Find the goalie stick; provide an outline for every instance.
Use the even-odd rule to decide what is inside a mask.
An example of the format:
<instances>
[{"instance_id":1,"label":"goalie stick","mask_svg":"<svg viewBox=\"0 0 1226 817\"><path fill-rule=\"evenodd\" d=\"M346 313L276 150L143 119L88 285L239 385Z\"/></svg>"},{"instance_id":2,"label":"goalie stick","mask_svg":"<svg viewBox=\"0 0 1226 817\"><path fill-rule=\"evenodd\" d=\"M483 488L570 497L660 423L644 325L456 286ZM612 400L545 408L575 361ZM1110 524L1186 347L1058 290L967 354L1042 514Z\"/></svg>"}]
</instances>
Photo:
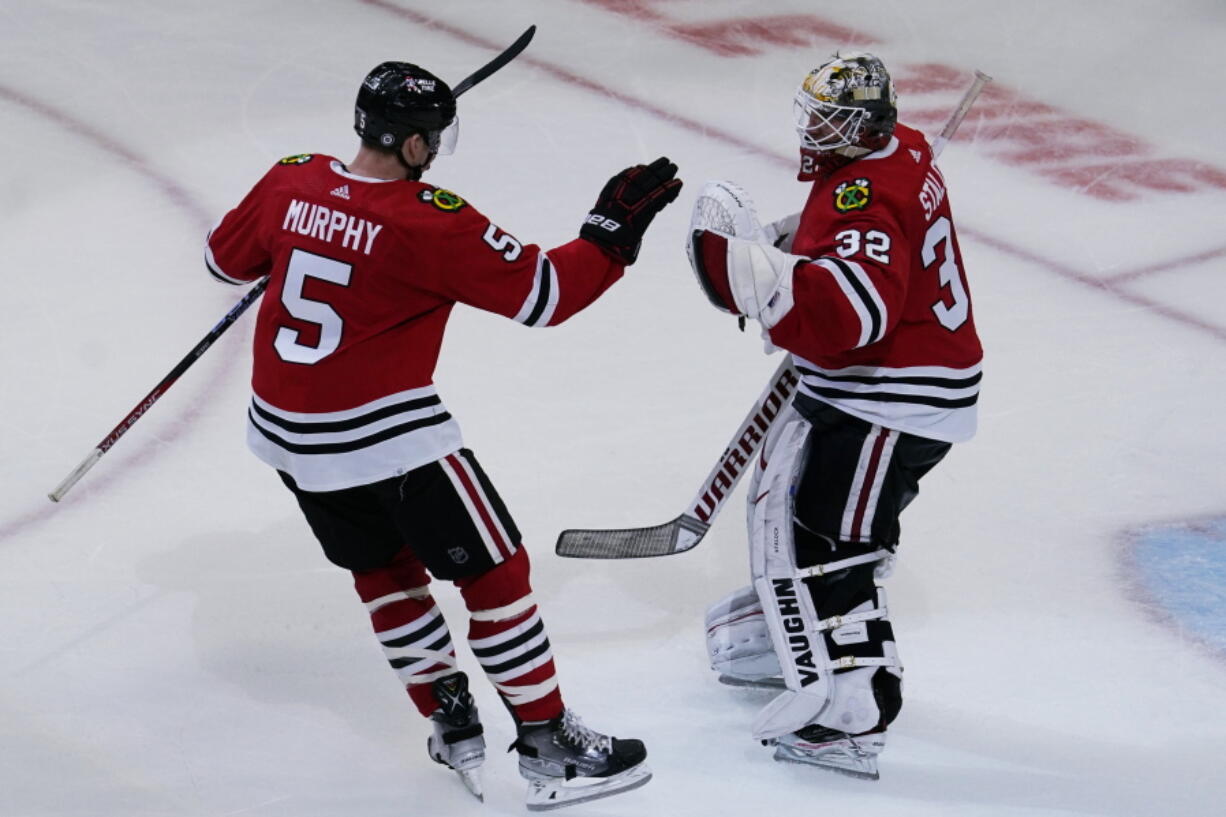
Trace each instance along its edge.
<instances>
[{"instance_id":1,"label":"goalie stick","mask_svg":"<svg viewBox=\"0 0 1226 817\"><path fill-rule=\"evenodd\" d=\"M260 296L267 285L268 279L264 278L255 284L244 296L167 375L143 398L107 436L102 439L77 466L47 497L57 504L67 493L101 458L160 398L186 371ZM526 48L535 34L536 26L532 24L509 46L489 62L458 83L453 90L453 96L458 97L506 65Z\"/></svg>"},{"instance_id":2,"label":"goalie stick","mask_svg":"<svg viewBox=\"0 0 1226 817\"><path fill-rule=\"evenodd\" d=\"M567 529L560 534L555 547L556 554L565 557L619 559L661 556L688 551L699 544L728 498L779 414L790 398L798 381L790 356L779 367L739 428L713 469L704 480L697 495L684 512L673 520L653 527L622 529ZM993 78L976 69L975 79L932 144L933 159L942 153L983 88Z\"/></svg>"},{"instance_id":3,"label":"goalie stick","mask_svg":"<svg viewBox=\"0 0 1226 817\"><path fill-rule=\"evenodd\" d=\"M690 550L699 543L747 468L752 466L756 452L778 415L788 403L799 380L789 355L779 367L733 436L720 459L704 480L697 494L680 516L663 524L648 528L600 530L566 530L560 534L556 547L557 555L584 558L632 558L667 555Z\"/></svg>"}]
</instances>

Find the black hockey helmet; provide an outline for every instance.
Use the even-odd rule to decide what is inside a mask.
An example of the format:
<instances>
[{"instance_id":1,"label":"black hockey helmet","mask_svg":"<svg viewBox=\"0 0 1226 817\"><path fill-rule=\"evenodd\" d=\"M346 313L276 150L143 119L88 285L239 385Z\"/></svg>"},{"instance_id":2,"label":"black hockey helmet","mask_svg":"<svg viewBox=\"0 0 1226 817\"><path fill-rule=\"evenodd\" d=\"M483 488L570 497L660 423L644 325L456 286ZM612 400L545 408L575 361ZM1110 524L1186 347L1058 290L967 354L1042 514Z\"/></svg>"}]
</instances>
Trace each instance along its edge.
<instances>
[{"instance_id":1,"label":"black hockey helmet","mask_svg":"<svg viewBox=\"0 0 1226 817\"><path fill-rule=\"evenodd\" d=\"M416 132L426 138L432 153L451 153L455 143L456 127L456 100L451 88L442 80L425 69L411 63L390 61L380 64L367 75L359 89L355 106L355 130L364 142L373 147L398 152L405 140Z\"/></svg>"}]
</instances>

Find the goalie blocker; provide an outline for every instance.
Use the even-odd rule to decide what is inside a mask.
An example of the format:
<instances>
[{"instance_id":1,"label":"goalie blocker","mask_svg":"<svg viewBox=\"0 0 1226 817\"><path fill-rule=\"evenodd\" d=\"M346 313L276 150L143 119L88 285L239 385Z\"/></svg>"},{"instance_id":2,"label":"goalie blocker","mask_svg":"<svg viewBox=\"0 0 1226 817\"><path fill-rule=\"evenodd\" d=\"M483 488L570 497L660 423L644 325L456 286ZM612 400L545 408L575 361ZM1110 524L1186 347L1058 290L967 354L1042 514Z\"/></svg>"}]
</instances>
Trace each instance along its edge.
<instances>
[{"instance_id":1,"label":"goalie blocker","mask_svg":"<svg viewBox=\"0 0 1226 817\"><path fill-rule=\"evenodd\" d=\"M746 239L728 235L709 229L699 228L691 231L689 250L693 268L703 290L713 305L725 312L757 320L766 328L774 327L793 307L792 278L797 264L806 263L810 259L788 253L758 239Z\"/></svg>"}]
</instances>

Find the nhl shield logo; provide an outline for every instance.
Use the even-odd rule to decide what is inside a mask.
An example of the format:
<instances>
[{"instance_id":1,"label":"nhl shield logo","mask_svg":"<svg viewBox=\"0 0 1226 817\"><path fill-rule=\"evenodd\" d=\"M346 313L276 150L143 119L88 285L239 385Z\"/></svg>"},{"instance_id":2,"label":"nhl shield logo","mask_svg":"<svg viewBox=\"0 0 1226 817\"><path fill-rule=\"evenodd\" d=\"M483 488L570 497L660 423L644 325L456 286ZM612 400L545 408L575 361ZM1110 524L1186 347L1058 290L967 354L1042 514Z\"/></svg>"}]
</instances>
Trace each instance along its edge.
<instances>
[{"instance_id":1,"label":"nhl shield logo","mask_svg":"<svg viewBox=\"0 0 1226 817\"><path fill-rule=\"evenodd\" d=\"M836 211L843 213L866 208L871 200L871 184L867 178L861 178L839 184L834 191L834 204Z\"/></svg>"},{"instance_id":2,"label":"nhl shield logo","mask_svg":"<svg viewBox=\"0 0 1226 817\"><path fill-rule=\"evenodd\" d=\"M457 546L448 549L448 554L455 564L463 564L467 562L469 558L467 551L462 547Z\"/></svg>"}]
</instances>

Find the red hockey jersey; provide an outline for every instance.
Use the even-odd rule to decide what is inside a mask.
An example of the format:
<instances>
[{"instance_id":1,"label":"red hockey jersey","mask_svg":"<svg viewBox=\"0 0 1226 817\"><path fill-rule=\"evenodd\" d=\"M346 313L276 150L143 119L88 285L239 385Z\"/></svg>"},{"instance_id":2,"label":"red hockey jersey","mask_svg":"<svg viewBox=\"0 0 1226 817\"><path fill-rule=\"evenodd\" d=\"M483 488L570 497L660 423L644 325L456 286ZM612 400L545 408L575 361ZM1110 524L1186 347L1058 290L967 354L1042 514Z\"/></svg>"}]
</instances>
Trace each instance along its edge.
<instances>
[{"instance_id":1,"label":"red hockey jersey","mask_svg":"<svg viewBox=\"0 0 1226 817\"><path fill-rule=\"evenodd\" d=\"M254 338L253 397L248 416L248 445L264 462L289 473L304 490L327 492L395 476L460 449L460 428L443 405L431 381L452 305L462 302L537 327L556 325L590 304L621 276L624 268L587 241L578 239L546 252L503 231L456 194L419 182L378 180L350 174L339 160L323 155L299 155L280 160L210 234L206 243L206 266L218 280L239 284L271 277L259 311Z\"/></svg>"},{"instance_id":2,"label":"red hockey jersey","mask_svg":"<svg viewBox=\"0 0 1226 817\"><path fill-rule=\"evenodd\" d=\"M848 165L812 187L791 250L813 261L794 268L791 295L795 304L767 330L772 343L793 353L803 392L855 416L886 427L941 441L960 442L975 434L982 351L974 323L969 292L943 177L933 162L930 147L920 132L899 124L889 146Z\"/></svg>"}]
</instances>

